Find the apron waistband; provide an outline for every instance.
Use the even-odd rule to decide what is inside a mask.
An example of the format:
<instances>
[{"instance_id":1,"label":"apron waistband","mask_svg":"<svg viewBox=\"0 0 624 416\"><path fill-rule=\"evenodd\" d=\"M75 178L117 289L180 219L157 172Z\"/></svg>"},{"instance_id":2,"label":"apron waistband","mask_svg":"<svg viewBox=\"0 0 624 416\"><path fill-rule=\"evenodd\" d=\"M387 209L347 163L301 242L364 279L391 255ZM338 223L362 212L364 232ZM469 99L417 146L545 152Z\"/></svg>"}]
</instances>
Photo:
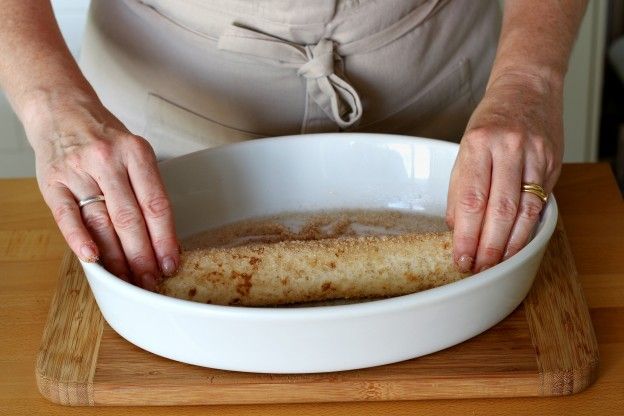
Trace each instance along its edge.
<instances>
[{"instance_id":1,"label":"apron waistband","mask_svg":"<svg viewBox=\"0 0 624 416\"><path fill-rule=\"evenodd\" d=\"M403 36L425 22L441 8L448 0L429 0L418 4L401 18L378 31L363 37L344 42L340 42L332 37L348 21L357 24L357 13L346 17L342 17L326 25L323 37L315 44L300 44L239 24L236 19L218 35L191 27L183 22L165 14L145 0L130 0L130 4L140 12L146 10L188 34L196 35L198 39L217 43L218 49L255 58L270 65L284 66L298 70L296 74L305 78L306 88L306 101L304 118L301 133L309 133L323 131L345 129L356 126L362 116L362 104L358 93L346 78L342 57L355 54L368 53L380 48ZM365 7L357 12L366 12Z\"/></svg>"}]
</instances>

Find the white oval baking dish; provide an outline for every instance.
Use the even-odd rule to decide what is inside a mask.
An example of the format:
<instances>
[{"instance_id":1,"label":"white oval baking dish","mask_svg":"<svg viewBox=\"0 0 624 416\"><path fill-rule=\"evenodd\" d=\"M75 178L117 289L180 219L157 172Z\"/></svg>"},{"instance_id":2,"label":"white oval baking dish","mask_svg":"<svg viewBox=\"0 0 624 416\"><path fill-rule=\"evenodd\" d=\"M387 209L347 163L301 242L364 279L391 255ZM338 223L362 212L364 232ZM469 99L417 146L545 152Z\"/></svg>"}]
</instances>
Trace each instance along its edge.
<instances>
[{"instance_id":1,"label":"white oval baking dish","mask_svg":"<svg viewBox=\"0 0 624 416\"><path fill-rule=\"evenodd\" d=\"M81 263L104 318L113 329L130 342L157 355L191 364L228 370L277 373L302 373L346 370L386 364L425 355L459 343L484 331L503 319L519 305L530 288L547 244L557 222L557 207L554 199L550 197L533 240L515 256L486 271L457 282L415 294L349 305L287 308L256 308L210 305L171 298L141 289L116 278L98 264ZM286 212L344 208L399 209L434 215L444 215L449 177L459 146L455 144L434 140L391 135L329 133L255 140L197 152L161 163L161 171L174 207L178 232L181 237L237 220Z\"/></svg>"}]
</instances>

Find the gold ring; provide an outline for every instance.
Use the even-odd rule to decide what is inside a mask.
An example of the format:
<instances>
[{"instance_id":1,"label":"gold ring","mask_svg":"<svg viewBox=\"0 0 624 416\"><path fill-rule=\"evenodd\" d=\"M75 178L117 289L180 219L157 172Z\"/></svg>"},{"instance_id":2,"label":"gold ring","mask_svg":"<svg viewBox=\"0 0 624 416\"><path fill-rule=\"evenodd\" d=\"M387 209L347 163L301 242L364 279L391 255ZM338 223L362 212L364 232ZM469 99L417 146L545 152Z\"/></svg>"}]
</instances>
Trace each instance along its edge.
<instances>
[{"instance_id":1,"label":"gold ring","mask_svg":"<svg viewBox=\"0 0 624 416\"><path fill-rule=\"evenodd\" d=\"M548 195L545 191L543 187L537 184L533 183L523 183L522 186L522 192L527 192L535 195L541 199L544 203L546 203L548 199Z\"/></svg>"}]
</instances>

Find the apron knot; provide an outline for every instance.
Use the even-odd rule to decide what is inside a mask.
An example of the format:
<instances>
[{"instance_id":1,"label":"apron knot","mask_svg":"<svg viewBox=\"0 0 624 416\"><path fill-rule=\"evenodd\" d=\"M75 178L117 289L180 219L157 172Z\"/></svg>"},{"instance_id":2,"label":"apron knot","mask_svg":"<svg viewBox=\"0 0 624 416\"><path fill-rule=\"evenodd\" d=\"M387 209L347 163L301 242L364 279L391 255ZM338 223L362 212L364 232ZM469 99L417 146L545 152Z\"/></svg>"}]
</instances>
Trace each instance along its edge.
<instances>
[{"instance_id":1,"label":"apron knot","mask_svg":"<svg viewBox=\"0 0 624 416\"><path fill-rule=\"evenodd\" d=\"M230 25L219 38L218 47L220 49L264 59L274 65L297 69L297 75L302 76L306 81L306 102L304 118L302 125L302 133L308 133L318 131L326 131L330 129L325 121L328 117L340 129L346 129L356 124L362 117L362 106L360 98L356 91L346 80L342 58L335 52L334 42L329 39L322 39L315 45L308 45L304 46L290 42L242 26Z\"/></svg>"},{"instance_id":2,"label":"apron knot","mask_svg":"<svg viewBox=\"0 0 624 416\"><path fill-rule=\"evenodd\" d=\"M305 46L305 51L308 61L298 69L297 74L306 78L312 78L314 79L331 75L334 71L334 54L333 41L326 39L322 39L318 44Z\"/></svg>"}]
</instances>

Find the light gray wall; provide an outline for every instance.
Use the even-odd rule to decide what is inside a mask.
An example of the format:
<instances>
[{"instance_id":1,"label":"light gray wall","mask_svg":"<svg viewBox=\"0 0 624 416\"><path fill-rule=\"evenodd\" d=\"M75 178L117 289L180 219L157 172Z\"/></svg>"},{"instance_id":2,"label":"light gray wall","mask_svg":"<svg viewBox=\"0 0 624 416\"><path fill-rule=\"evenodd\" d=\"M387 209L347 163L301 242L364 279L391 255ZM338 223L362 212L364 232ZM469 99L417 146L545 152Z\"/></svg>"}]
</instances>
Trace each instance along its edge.
<instances>
[{"instance_id":1,"label":"light gray wall","mask_svg":"<svg viewBox=\"0 0 624 416\"><path fill-rule=\"evenodd\" d=\"M607 0L592 0L588 5L570 61L568 73L566 77L564 95L564 111L565 151L564 160L570 162L584 162L597 160L602 85L604 56L604 42L606 31Z\"/></svg>"}]
</instances>

